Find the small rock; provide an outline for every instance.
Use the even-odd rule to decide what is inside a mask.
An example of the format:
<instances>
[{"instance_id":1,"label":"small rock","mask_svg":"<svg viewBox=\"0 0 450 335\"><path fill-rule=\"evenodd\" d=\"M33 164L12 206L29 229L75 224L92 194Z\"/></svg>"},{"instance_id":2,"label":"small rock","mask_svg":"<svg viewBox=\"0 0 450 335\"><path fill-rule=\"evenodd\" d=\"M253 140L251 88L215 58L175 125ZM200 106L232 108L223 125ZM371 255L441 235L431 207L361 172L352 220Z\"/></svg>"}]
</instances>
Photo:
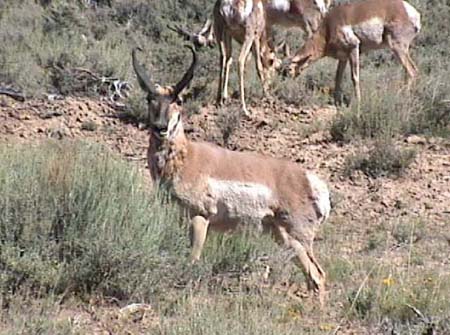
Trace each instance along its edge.
<instances>
[{"instance_id":1,"label":"small rock","mask_svg":"<svg viewBox=\"0 0 450 335\"><path fill-rule=\"evenodd\" d=\"M418 144L423 145L427 143L427 142L426 138L419 136L415 135L411 135L406 138L406 142L410 144Z\"/></svg>"},{"instance_id":2,"label":"small rock","mask_svg":"<svg viewBox=\"0 0 450 335\"><path fill-rule=\"evenodd\" d=\"M134 303L120 309L120 311L119 311L121 319L125 319L134 321L135 322L142 319L146 313L150 312L151 310L151 306L147 304L139 303Z\"/></svg>"},{"instance_id":3,"label":"small rock","mask_svg":"<svg viewBox=\"0 0 450 335\"><path fill-rule=\"evenodd\" d=\"M45 111L39 114L39 117L42 119L50 119L50 118L62 116L64 114L60 111L56 111L48 110L49 111Z\"/></svg>"},{"instance_id":4,"label":"small rock","mask_svg":"<svg viewBox=\"0 0 450 335\"><path fill-rule=\"evenodd\" d=\"M48 137L53 138L60 140L67 136L68 136L68 131L66 128L60 127L62 128L58 128L50 129L48 131Z\"/></svg>"},{"instance_id":5,"label":"small rock","mask_svg":"<svg viewBox=\"0 0 450 335\"><path fill-rule=\"evenodd\" d=\"M98 126L94 121L90 120L91 121L86 121L81 124L81 130L88 131L93 131L97 130Z\"/></svg>"}]
</instances>

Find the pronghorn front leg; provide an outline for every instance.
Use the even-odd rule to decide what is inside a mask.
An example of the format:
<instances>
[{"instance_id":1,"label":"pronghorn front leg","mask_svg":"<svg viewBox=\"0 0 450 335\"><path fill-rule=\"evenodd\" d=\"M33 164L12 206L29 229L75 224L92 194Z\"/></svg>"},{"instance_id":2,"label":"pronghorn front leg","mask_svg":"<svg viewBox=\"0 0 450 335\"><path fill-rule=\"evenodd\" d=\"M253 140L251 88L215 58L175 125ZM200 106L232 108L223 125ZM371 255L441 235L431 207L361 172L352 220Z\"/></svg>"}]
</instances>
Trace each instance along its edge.
<instances>
[{"instance_id":1,"label":"pronghorn front leg","mask_svg":"<svg viewBox=\"0 0 450 335\"><path fill-rule=\"evenodd\" d=\"M246 106L245 97L245 86L244 77L245 67L247 59L247 57L250 51L254 41L254 37L252 36L246 38L242 46L242 48L239 57L239 71L240 91L240 95L241 103L243 111L246 116L250 116L250 112L248 110Z\"/></svg>"},{"instance_id":2,"label":"pronghorn front leg","mask_svg":"<svg viewBox=\"0 0 450 335\"><path fill-rule=\"evenodd\" d=\"M342 105L343 101L342 84L343 75L348 62L347 58L344 60L339 60L337 69L336 73L335 82L334 99L336 106L338 106Z\"/></svg>"},{"instance_id":3,"label":"pronghorn front leg","mask_svg":"<svg viewBox=\"0 0 450 335\"><path fill-rule=\"evenodd\" d=\"M191 257L192 263L194 263L200 259L201 253L206 239L209 222L207 219L202 216L196 216L191 219L190 230L191 244L192 248Z\"/></svg>"},{"instance_id":4,"label":"pronghorn front leg","mask_svg":"<svg viewBox=\"0 0 450 335\"><path fill-rule=\"evenodd\" d=\"M360 70L359 55L359 46L357 45L350 53L349 59L350 59L351 72L351 76L354 88L358 109L359 110L361 98L360 82L360 78L359 74Z\"/></svg>"}]
</instances>

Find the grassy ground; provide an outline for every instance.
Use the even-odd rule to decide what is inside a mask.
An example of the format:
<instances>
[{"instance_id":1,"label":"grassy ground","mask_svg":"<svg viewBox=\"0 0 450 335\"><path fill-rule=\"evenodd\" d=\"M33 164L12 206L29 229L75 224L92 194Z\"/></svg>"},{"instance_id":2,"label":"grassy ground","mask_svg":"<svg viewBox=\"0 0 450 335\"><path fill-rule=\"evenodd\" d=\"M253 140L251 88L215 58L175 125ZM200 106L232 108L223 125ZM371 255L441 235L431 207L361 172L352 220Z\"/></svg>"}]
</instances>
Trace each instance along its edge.
<instances>
[{"instance_id":1,"label":"grassy ground","mask_svg":"<svg viewBox=\"0 0 450 335\"><path fill-rule=\"evenodd\" d=\"M334 215L323 228L317 252L328 274L328 305L321 309L313 297L304 296L303 275L286 261L286 255L266 236L258 236L250 231L236 236L210 235L202 262L193 267L188 265L188 234L185 225L180 225L183 216L168 200L163 190L150 194L140 174L119 158L101 147L87 143L49 143L33 147L1 147L0 179L2 183L0 226L0 283L2 311L0 321L5 334L39 333L44 334L89 333L97 328L123 334L137 325L109 306L115 301L121 306L134 302L149 303L153 310L140 325L140 330L168 334L238 333L255 334L303 333L326 334L336 329L351 329L361 334L387 333L392 329L400 333L422 334L433 323L433 329L444 332L449 330L450 273L446 268L445 239L441 239L439 228L412 213L388 218L368 219L367 225L354 225L341 215ZM429 319L430 325L420 320L414 312L415 307ZM337 201L337 209L345 203Z\"/></svg>"}]
</instances>

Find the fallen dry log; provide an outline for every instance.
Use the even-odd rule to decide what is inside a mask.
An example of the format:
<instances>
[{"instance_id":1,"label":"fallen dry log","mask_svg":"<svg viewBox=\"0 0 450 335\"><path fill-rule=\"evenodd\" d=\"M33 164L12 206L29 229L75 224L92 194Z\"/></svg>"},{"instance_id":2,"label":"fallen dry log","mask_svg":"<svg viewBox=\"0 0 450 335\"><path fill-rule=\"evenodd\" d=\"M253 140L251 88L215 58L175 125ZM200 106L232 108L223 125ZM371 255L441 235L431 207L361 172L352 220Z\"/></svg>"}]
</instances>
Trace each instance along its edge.
<instances>
[{"instance_id":1,"label":"fallen dry log","mask_svg":"<svg viewBox=\"0 0 450 335\"><path fill-rule=\"evenodd\" d=\"M8 96L17 101L24 102L25 100L25 95L22 93L16 90L8 88L2 87L0 87L0 95L4 95Z\"/></svg>"}]
</instances>

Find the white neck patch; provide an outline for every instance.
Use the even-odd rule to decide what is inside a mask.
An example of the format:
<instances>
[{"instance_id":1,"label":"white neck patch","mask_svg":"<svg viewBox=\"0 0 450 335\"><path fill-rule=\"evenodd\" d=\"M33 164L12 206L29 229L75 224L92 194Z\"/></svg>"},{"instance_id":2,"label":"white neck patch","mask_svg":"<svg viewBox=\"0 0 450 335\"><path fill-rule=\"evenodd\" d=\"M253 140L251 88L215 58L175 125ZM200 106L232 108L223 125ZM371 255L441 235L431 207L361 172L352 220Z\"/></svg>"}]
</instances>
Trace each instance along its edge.
<instances>
[{"instance_id":1,"label":"white neck patch","mask_svg":"<svg viewBox=\"0 0 450 335\"><path fill-rule=\"evenodd\" d=\"M180 114L181 113L178 112L174 113L169 121L168 125L168 129L167 129L169 136L173 137L176 136L179 128Z\"/></svg>"}]
</instances>

